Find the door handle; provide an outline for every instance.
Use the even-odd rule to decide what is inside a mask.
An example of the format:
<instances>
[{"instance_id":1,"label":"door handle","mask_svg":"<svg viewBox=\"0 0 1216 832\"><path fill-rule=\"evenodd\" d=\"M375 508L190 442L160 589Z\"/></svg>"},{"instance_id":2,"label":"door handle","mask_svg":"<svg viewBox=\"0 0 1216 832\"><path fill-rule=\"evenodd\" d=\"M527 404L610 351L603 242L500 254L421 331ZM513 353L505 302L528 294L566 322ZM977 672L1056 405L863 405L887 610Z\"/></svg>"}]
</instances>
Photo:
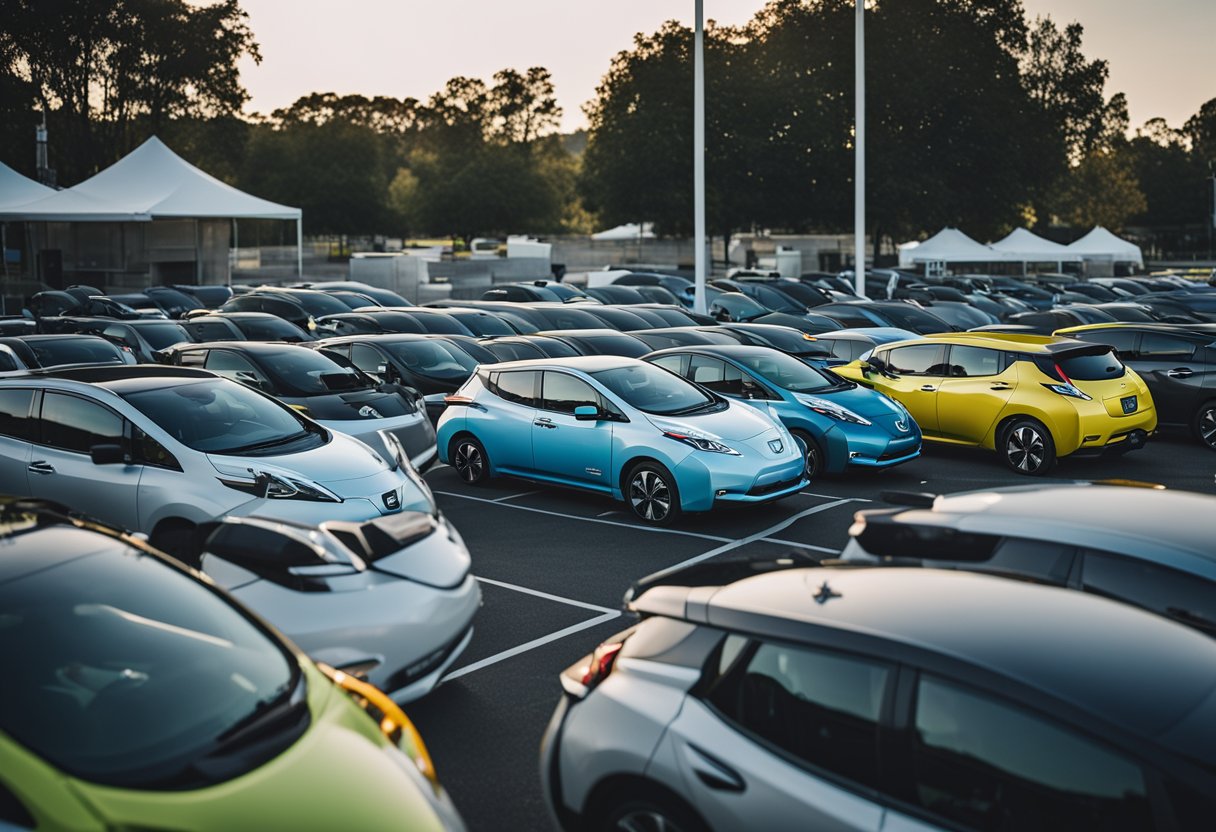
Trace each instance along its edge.
<instances>
[{"instance_id":1,"label":"door handle","mask_svg":"<svg viewBox=\"0 0 1216 832\"><path fill-rule=\"evenodd\" d=\"M45 474L51 474L55 473L55 469L53 465L45 461L35 461L28 466L27 469L30 473Z\"/></svg>"},{"instance_id":2,"label":"door handle","mask_svg":"<svg viewBox=\"0 0 1216 832\"><path fill-rule=\"evenodd\" d=\"M553 429L557 429L557 425L553 424L550 419L539 419L533 422L535 426Z\"/></svg>"},{"instance_id":3,"label":"door handle","mask_svg":"<svg viewBox=\"0 0 1216 832\"><path fill-rule=\"evenodd\" d=\"M1002 383L990 385L990 389L996 391L1008 390L1012 389L1011 385Z\"/></svg>"},{"instance_id":4,"label":"door handle","mask_svg":"<svg viewBox=\"0 0 1216 832\"><path fill-rule=\"evenodd\" d=\"M688 747L693 753L695 758L691 764L692 769L700 781L709 788L720 791L737 792L744 792L746 785L744 779L732 768L717 758L697 746L690 743Z\"/></svg>"},{"instance_id":5,"label":"door handle","mask_svg":"<svg viewBox=\"0 0 1216 832\"><path fill-rule=\"evenodd\" d=\"M1169 370L1165 373L1169 378L1182 379L1189 378L1195 373L1189 368L1182 367L1184 368L1177 368Z\"/></svg>"},{"instance_id":6,"label":"door handle","mask_svg":"<svg viewBox=\"0 0 1216 832\"><path fill-rule=\"evenodd\" d=\"M919 390L926 392L932 392L936 390L936 386L927 384L921 386Z\"/></svg>"}]
</instances>

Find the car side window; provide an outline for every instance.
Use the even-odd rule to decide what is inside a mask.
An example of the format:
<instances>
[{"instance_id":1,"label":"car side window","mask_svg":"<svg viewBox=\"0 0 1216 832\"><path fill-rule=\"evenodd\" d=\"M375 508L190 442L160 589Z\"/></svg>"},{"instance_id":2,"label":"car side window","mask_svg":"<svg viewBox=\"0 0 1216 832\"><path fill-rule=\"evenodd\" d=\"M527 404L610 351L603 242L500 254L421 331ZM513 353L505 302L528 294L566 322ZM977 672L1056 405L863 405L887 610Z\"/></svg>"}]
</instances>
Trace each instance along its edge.
<instances>
[{"instance_id":1,"label":"car side window","mask_svg":"<svg viewBox=\"0 0 1216 832\"><path fill-rule=\"evenodd\" d=\"M799 646L756 642L740 652L739 642L727 639L720 654L720 667L725 673L709 690L707 698L714 708L748 735L814 769L867 786L878 786L878 720L891 675L889 667L857 657ZM729 661L727 651L740 653Z\"/></svg>"},{"instance_id":2,"label":"car side window","mask_svg":"<svg viewBox=\"0 0 1216 832\"><path fill-rule=\"evenodd\" d=\"M1106 329L1095 329L1071 334L1070 336L1091 343L1099 343L1111 346L1120 358L1130 358L1137 355L1136 344L1139 337L1137 332Z\"/></svg>"},{"instance_id":3,"label":"car side window","mask_svg":"<svg viewBox=\"0 0 1216 832\"><path fill-rule=\"evenodd\" d=\"M214 322L202 322L191 325L186 324L191 330L193 335L200 340L214 341L229 340L234 340L234 335L226 324L212 321Z\"/></svg>"},{"instance_id":4,"label":"car side window","mask_svg":"<svg viewBox=\"0 0 1216 832\"><path fill-rule=\"evenodd\" d=\"M569 414L573 414L576 407L583 406L591 406L600 409L600 398L597 392L586 382L573 376L559 372L547 371L543 373L542 386L542 408L548 410Z\"/></svg>"},{"instance_id":5,"label":"car side window","mask_svg":"<svg viewBox=\"0 0 1216 832\"><path fill-rule=\"evenodd\" d=\"M497 373L492 392L506 401L530 407L537 407L538 403L535 393L537 371L513 371Z\"/></svg>"},{"instance_id":6,"label":"car side window","mask_svg":"<svg viewBox=\"0 0 1216 832\"><path fill-rule=\"evenodd\" d=\"M1195 353L1195 345L1187 340L1163 333L1143 333L1137 357L1142 359L1164 361L1189 361Z\"/></svg>"},{"instance_id":7,"label":"car side window","mask_svg":"<svg viewBox=\"0 0 1216 832\"><path fill-rule=\"evenodd\" d=\"M1211 635L1216 635L1216 583L1152 562L1094 550L1085 550L1081 576L1082 588L1086 591L1133 604L1201 630Z\"/></svg>"},{"instance_id":8,"label":"car side window","mask_svg":"<svg viewBox=\"0 0 1216 832\"><path fill-rule=\"evenodd\" d=\"M75 396L45 391L41 411L42 444L69 451L88 454L93 445L108 444L123 444L123 418L104 406Z\"/></svg>"},{"instance_id":9,"label":"car side window","mask_svg":"<svg viewBox=\"0 0 1216 832\"><path fill-rule=\"evenodd\" d=\"M687 375L694 382L721 394L735 396L742 396L744 392L743 375L739 369L721 360L693 354L690 359Z\"/></svg>"},{"instance_id":10,"label":"car side window","mask_svg":"<svg viewBox=\"0 0 1216 832\"><path fill-rule=\"evenodd\" d=\"M653 360L652 363L678 375L687 376L686 365L689 356L677 354L678 355L667 355Z\"/></svg>"},{"instance_id":11,"label":"car side window","mask_svg":"<svg viewBox=\"0 0 1216 832\"><path fill-rule=\"evenodd\" d=\"M943 347L935 344L918 344L892 349L886 353L888 367L891 372L902 375L922 375L937 376L946 375L942 357Z\"/></svg>"},{"instance_id":12,"label":"car side window","mask_svg":"<svg viewBox=\"0 0 1216 832\"><path fill-rule=\"evenodd\" d=\"M994 350L968 346L951 346L949 354L949 375L953 377L977 377L997 375L1002 372L1002 353Z\"/></svg>"},{"instance_id":13,"label":"car side window","mask_svg":"<svg viewBox=\"0 0 1216 832\"><path fill-rule=\"evenodd\" d=\"M1100 829L1118 832L1154 828L1144 773L1136 762L1097 742L1021 708L933 677L922 675L917 688L914 722L911 799L930 813L970 828L986 830L1033 829L1042 832L1070 832L1081 829Z\"/></svg>"},{"instance_id":14,"label":"car side window","mask_svg":"<svg viewBox=\"0 0 1216 832\"><path fill-rule=\"evenodd\" d=\"M347 348L351 362L362 371L379 375L379 367L386 364L386 359L374 348L361 344L356 344Z\"/></svg>"},{"instance_id":15,"label":"car side window","mask_svg":"<svg viewBox=\"0 0 1216 832\"><path fill-rule=\"evenodd\" d=\"M34 424L30 414L34 391L17 389L0 390L0 436L29 441L33 439L33 430Z\"/></svg>"},{"instance_id":16,"label":"car side window","mask_svg":"<svg viewBox=\"0 0 1216 832\"><path fill-rule=\"evenodd\" d=\"M132 425L132 443L136 463L145 464L181 471L181 467L176 459L162 444L139 428Z\"/></svg>"},{"instance_id":17,"label":"car side window","mask_svg":"<svg viewBox=\"0 0 1216 832\"><path fill-rule=\"evenodd\" d=\"M204 367L207 360L208 350L184 350L176 353L178 362L181 366L194 367Z\"/></svg>"}]
</instances>

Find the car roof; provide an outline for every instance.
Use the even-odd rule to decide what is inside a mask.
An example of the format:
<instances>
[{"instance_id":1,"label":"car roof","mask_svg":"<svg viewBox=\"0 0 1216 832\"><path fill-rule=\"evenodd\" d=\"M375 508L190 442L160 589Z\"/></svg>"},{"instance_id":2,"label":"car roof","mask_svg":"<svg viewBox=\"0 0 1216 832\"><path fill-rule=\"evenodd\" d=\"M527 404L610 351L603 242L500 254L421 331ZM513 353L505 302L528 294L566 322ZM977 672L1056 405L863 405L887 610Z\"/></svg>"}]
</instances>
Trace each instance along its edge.
<instances>
[{"instance_id":1,"label":"car roof","mask_svg":"<svg viewBox=\"0 0 1216 832\"><path fill-rule=\"evenodd\" d=\"M1211 340L1216 337L1216 324L1186 324L1155 322L1104 322L1093 324L1086 324L1062 328L1056 331L1064 334L1112 329L1127 329L1145 332L1157 332L1193 338L1197 340ZM1127 306L1139 306L1140 304L1128 303Z\"/></svg>"},{"instance_id":2,"label":"car roof","mask_svg":"<svg viewBox=\"0 0 1216 832\"><path fill-rule=\"evenodd\" d=\"M257 354L272 354L287 351L310 350L308 346L280 341L239 341L223 340L204 342L185 342L173 345L166 349L165 353L179 352L194 349L222 349Z\"/></svg>"},{"instance_id":3,"label":"car roof","mask_svg":"<svg viewBox=\"0 0 1216 832\"><path fill-rule=\"evenodd\" d=\"M822 567L768 572L721 587L658 586L646 591L630 605L638 612L669 616L740 632L785 639L832 637L835 632L947 657L984 669L1067 702L1114 725L1194 756L1212 756L1216 743L1216 640L1136 607L1067 589L955 570L887 567L844 568Z\"/></svg>"},{"instance_id":4,"label":"car roof","mask_svg":"<svg viewBox=\"0 0 1216 832\"><path fill-rule=\"evenodd\" d=\"M1030 354L1052 355L1094 346L1068 337L1046 336L1008 332L981 332L936 333L905 342L893 342L892 346L919 343L967 345Z\"/></svg>"},{"instance_id":5,"label":"car roof","mask_svg":"<svg viewBox=\"0 0 1216 832\"><path fill-rule=\"evenodd\" d=\"M896 327L858 327L825 332L813 337L819 339L833 339L867 341L874 343L888 343L900 340L908 340L917 338L916 333Z\"/></svg>"},{"instance_id":6,"label":"car roof","mask_svg":"<svg viewBox=\"0 0 1216 832\"><path fill-rule=\"evenodd\" d=\"M517 370L568 369L589 373L629 366L634 366L647 363L637 359L606 355L604 356L580 356L563 358L530 359L482 365L482 369L491 369L495 371Z\"/></svg>"},{"instance_id":7,"label":"car roof","mask_svg":"<svg viewBox=\"0 0 1216 832\"><path fill-rule=\"evenodd\" d=\"M1213 546L1211 522L1216 515L1216 497L1192 492L1085 483L1052 485L1025 485L939 496L931 508L910 508L892 515L896 522L953 528L963 532L1043 540L1141 557L1199 574L1216 582L1216 550Z\"/></svg>"},{"instance_id":8,"label":"car roof","mask_svg":"<svg viewBox=\"0 0 1216 832\"><path fill-rule=\"evenodd\" d=\"M786 354L771 347L760 345L726 344L709 344L705 345L687 345L668 348L656 351L647 357L678 353L699 353L709 355L716 355L725 358L737 360L750 356L772 357L774 353Z\"/></svg>"},{"instance_id":9,"label":"car roof","mask_svg":"<svg viewBox=\"0 0 1216 832\"><path fill-rule=\"evenodd\" d=\"M120 395L151 389L157 389L202 381L219 381L221 377L212 372L200 369L162 365L144 365L94 365L35 371L26 376L12 380L27 382L31 379L54 379L102 388Z\"/></svg>"}]
</instances>

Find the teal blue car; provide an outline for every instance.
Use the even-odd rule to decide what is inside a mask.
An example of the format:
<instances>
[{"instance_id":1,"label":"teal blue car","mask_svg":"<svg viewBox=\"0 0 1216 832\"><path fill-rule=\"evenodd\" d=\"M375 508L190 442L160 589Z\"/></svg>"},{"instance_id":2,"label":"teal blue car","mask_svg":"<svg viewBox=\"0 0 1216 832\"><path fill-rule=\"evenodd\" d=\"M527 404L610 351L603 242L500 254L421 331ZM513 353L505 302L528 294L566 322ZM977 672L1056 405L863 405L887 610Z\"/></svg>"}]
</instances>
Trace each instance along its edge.
<instances>
[{"instance_id":1,"label":"teal blue car","mask_svg":"<svg viewBox=\"0 0 1216 832\"><path fill-rule=\"evenodd\" d=\"M771 348L739 345L672 348L651 353L645 359L718 394L749 403L779 419L790 432L804 455L806 477L810 478L821 473L839 473L850 469L887 468L908 462L921 455L922 431L902 404L882 394Z\"/></svg>"},{"instance_id":2,"label":"teal blue car","mask_svg":"<svg viewBox=\"0 0 1216 832\"><path fill-rule=\"evenodd\" d=\"M638 359L613 356L583 356L571 358L519 361L482 365L456 393L446 397L447 407L437 426L439 455L465 482L476 486L493 476L513 476L597 492L624 501L638 518L650 524L668 524L683 512L703 512L722 504L757 504L790 496L806 485L802 452L789 432L767 413L689 382L678 375Z\"/></svg>"}]
</instances>

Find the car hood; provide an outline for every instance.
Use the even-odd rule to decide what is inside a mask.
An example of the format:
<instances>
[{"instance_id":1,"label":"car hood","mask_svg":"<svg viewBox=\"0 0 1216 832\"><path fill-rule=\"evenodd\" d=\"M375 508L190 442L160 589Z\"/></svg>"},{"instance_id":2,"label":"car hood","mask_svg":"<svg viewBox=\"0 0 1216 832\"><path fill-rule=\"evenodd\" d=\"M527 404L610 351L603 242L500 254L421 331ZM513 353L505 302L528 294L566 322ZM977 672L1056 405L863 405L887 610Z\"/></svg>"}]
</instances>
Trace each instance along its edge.
<instances>
[{"instance_id":1,"label":"car hood","mask_svg":"<svg viewBox=\"0 0 1216 832\"><path fill-rule=\"evenodd\" d=\"M312 722L305 734L283 752L247 774L200 790L154 792L101 787L75 780L70 783L109 828L163 828L170 817L173 827L186 829L261 828L308 829L331 828L367 829L397 827L403 823L416 830L441 830L456 817L445 794L429 800L424 790L432 787L413 772L410 760L385 740L372 718L310 666L305 666Z\"/></svg>"},{"instance_id":2,"label":"car hood","mask_svg":"<svg viewBox=\"0 0 1216 832\"><path fill-rule=\"evenodd\" d=\"M775 418L768 418L759 410L745 403L730 402L726 408L715 412L677 416L665 416L654 414L646 414L646 418L661 431L673 431L732 441L745 441L774 428ZM763 402L757 402L756 406L763 407Z\"/></svg>"},{"instance_id":3,"label":"car hood","mask_svg":"<svg viewBox=\"0 0 1216 832\"><path fill-rule=\"evenodd\" d=\"M849 388L833 391L826 391L817 393L795 394L799 396L813 396L823 398L842 406L861 416L873 421L880 421L888 419L903 419L906 415L906 411L886 395L868 388L859 385Z\"/></svg>"}]
</instances>

